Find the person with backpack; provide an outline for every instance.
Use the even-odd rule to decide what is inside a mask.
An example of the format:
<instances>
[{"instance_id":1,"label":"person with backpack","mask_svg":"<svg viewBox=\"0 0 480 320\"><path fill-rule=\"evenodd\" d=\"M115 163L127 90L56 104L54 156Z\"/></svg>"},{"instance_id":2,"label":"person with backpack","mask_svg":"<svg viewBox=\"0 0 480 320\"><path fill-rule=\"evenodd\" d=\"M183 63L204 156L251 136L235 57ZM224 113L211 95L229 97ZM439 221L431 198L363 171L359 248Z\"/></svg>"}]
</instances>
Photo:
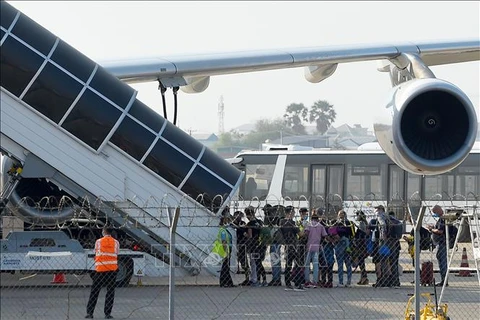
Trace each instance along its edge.
<instances>
[{"instance_id":1,"label":"person with backpack","mask_svg":"<svg viewBox=\"0 0 480 320\"><path fill-rule=\"evenodd\" d=\"M260 223L260 230L258 248L258 253L259 257L257 265L257 277L258 281L262 280L261 285L265 287L269 285L268 284L266 278L266 271L264 267L263 262L265 260L267 248L270 244L272 240L271 231L271 226L266 224L260 220L258 220Z\"/></svg>"},{"instance_id":2,"label":"person with backpack","mask_svg":"<svg viewBox=\"0 0 480 320\"><path fill-rule=\"evenodd\" d=\"M300 265L298 260L297 252L298 236L300 231L293 218L294 213L293 211L293 207L287 206L285 210L285 219L282 219L280 223L280 229L284 240L285 260L285 268L284 273L286 290L293 290L304 291L303 285L299 275ZM295 287L291 286L293 281L295 283ZM303 281L303 276L301 278Z\"/></svg>"},{"instance_id":3,"label":"person with backpack","mask_svg":"<svg viewBox=\"0 0 480 320\"><path fill-rule=\"evenodd\" d=\"M447 270L447 255L445 225L445 221L442 217L444 212L441 206L435 205L431 211L434 217L439 217L435 225L429 225L428 228L432 235L432 241L437 250L436 255L437 260L441 277L441 282L436 285L439 286L443 286Z\"/></svg>"},{"instance_id":4,"label":"person with backpack","mask_svg":"<svg viewBox=\"0 0 480 320\"><path fill-rule=\"evenodd\" d=\"M357 285L368 285L369 283L365 262L365 259L368 257L367 242L370 236L370 231L367 226L366 214L362 211L357 211L356 214L357 230L354 237L354 254L352 258L352 263L354 267L358 266L360 269L361 277Z\"/></svg>"},{"instance_id":5,"label":"person with backpack","mask_svg":"<svg viewBox=\"0 0 480 320\"><path fill-rule=\"evenodd\" d=\"M395 218L395 213L391 210L388 215L387 223L388 229L388 243L391 253L388 257L390 269L390 276L387 282L389 286L395 288L400 287L399 270L399 260L401 248L400 240L402 236L403 226L402 222Z\"/></svg>"},{"instance_id":6,"label":"person with backpack","mask_svg":"<svg viewBox=\"0 0 480 320\"><path fill-rule=\"evenodd\" d=\"M428 229L422 226L420 229L420 247L421 251L430 250L430 252L433 248L432 249L432 244L431 235ZM415 250L414 243L414 235L415 231L412 227L412 229L408 235L404 235L403 238L407 243L408 245L408 251L412 259L412 264L413 268L415 265L414 254Z\"/></svg>"},{"instance_id":7,"label":"person with backpack","mask_svg":"<svg viewBox=\"0 0 480 320\"><path fill-rule=\"evenodd\" d=\"M270 251L270 259L272 271L272 280L268 284L268 286L282 286L281 277L281 246L283 243L283 239L281 231L279 227L279 220L281 213L284 208L280 206L273 206L267 207L268 203L264 208L264 210L268 210L270 216L274 216L274 218L269 220L271 234Z\"/></svg>"},{"instance_id":8,"label":"person with backpack","mask_svg":"<svg viewBox=\"0 0 480 320\"><path fill-rule=\"evenodd\" d=\"M338 240L335 244L335 256L337 261L338 273L338 281L337 287L351 287L352 273L352 263L350 254L351 250L351 240L354 236L353 229L353 224L346 218L346 214L343 209L338 212L337 217L337 221L333 224L337 229ZM343 265L345 264L347 271L347 281L344 285L344 270Z\"/></svg>"},{"instance_id":9,"label":"person with backpack","mask_svg":"<svg viewBox=\"0 0 480 320\"><path fill-rule=\"evenodd\" d=\"M259 241L260 232L262 225L261 221L255 217L255 209L250 206L245 209L246 216L249 221L246 226L247 230L246 236L247 238L247 253L249 257L251 270L250 277L250 286L258 287L261 286L257 278L257 274L259 274L261 270L260 264Z\"/></svg>"},{"instance_id":10,"label":"person with backpack","mask_svg":"<svg viewBox=\"0 0 480 320\"><path fill-rule=\"evenodd\" d=\"M323 248L326 262L325 265L320 265L320 273L319 286L325 288L333 288L333 269L335 261L335 251L334 251L336 239L338 236L336 227L332 227L330 221L326 217L323 209L319 208L315 211L319 217L321 224L325 227L328 237L323 238Z\"/></svg>"},{"instance_id":11,"label":"person with backpack","mask_svg":"<svg viewBox=\"0 0 480 320\"><path fill-rule=\"evenodd\" d=\"M375 207L376 218L371 219L368 226L371 232L371 240L373 244L372 261L375 265L376 277L376 282L371 286L376 287L389 287L388 280L390 272L388 257L390 253L387 243L388 234L387 225L387 218L383 204Z\"/></svg>"},{"instance_id":12,"label":"person with backpack","mask_svg":"<svg viewBox=\"0 0 480 320\"><path fill-rule=\"evenodd\" d=\"M322 245L322 239L328 236L323 225L319 221L319 216L315 214L311 218L311 222L305 229L305 235L307 239L306 252L305 264L304 277L305 283L305 287L310 288L317 288L319 279L319 263L322 265L326 265L325 257ZM310 281L310 263L314 264L313 265L313 281Z\"/></svg>"},{"instance_id":13,"label":"person with backpack","mask_svg":"<svg viewBox=\"0 0 480 320\"><path fill-rule=\"evenodd\" d=\"M250 270L247 255L247 230L245 221L243 221L244 213L241 211L236 211L234 214L234 219L230 225L235 228L236 232L236 238L237 260L237 264L239 264L242 269L244 273L245 279L240 285L242 286L246 286L250 284L249 276ZM237 273L240 273L240 269L237 265L238 270Z\"/></svg>"}]
</instances>

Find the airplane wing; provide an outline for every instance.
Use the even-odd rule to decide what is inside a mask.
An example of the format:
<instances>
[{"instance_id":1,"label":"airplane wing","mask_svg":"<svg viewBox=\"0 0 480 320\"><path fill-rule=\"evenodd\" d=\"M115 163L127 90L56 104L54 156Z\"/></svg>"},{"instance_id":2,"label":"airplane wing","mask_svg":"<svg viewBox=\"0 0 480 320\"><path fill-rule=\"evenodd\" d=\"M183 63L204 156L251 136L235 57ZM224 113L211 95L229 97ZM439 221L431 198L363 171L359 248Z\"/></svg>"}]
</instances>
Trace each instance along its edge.
<instances>
[{"instance_id":1,"label":"airplane wing","mask_svg":"<svg viewBox=\"0 0 480 320\"><path fill-rule=\"evenodd\" d=\"M446 41L390 44L377 44L319 47L222 53L164 57L144 59L113 61L102 63L103 67L123 81L129 83L145 82L161 80L165 87L184 86L200 80L207 81L209 76L300 67L306 67L306 73L313 73L318 69L323 76L316 79L308 79L312 82L318 82L333 74L338 63L343 63L374 60L391 60L403 53L415 54L420 57L427 66L474 61L480 59L480 39L469 39L461 41Z\"/></svg>"}]
</instances>

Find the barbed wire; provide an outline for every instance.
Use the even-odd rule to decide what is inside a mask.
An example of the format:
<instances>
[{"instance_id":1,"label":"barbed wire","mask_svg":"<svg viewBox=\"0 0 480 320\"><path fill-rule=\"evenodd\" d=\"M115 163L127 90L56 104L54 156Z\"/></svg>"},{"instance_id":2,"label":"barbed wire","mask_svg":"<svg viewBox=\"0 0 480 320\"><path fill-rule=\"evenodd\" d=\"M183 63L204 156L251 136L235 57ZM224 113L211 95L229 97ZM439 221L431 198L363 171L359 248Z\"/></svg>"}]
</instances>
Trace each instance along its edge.
<instances>
[{"instance_id":1,"label":"barbed wire","mask_svg":"<svg viewBox=\"0 0 480 320\"><path fill-rule=\"evenodd\" d=\"M221 259L216 259L210 255L213 240L217 235L219 218L223 213L212 213L201 206L201 200L195 203L185 197L175 202L173 195L166 194L161 196L144 199L139 196L126 200L119 196L110 201L103 197L78 199L62 198L51 199L43 198L36 202L26 197L5 213L17 213L26 205L44 215L58 216L58 223L53 225L41 219L34 219L27 229L45 228L49 230L61 230L67 232L72 239L80 239L83 247L92 248L99 235L98 231L112 218L117 222L113 227L117 230L149 227L153 231L168 230L170 209L180 208L179 237L189 240L176 244L176 255L189 263L177 266L177 284L188 284L176 295L178 318L202 319L260 317L267 314L279 318L303 317L310 318L322 317L331 319L342 318L369 318L396 319L404 312L407 295L413 291L413 266L407 243L402 241L399 258L401 291L377 290L371 286L339 289L310 289L299 296L285 296L283 288L256 288L248 286L221 292L218 284ZM39 261L31 260L24 268L28 270L21 275L2 273L2 318L72 319L83 318L91 280L87 273L73 274L74 278L69 284L65 284L51 279L51 274L43 275L37 271ZM143 278L134 271L125 288L118 288L114 313L116 318L164 318L168 299L164 296L168 283L168 262L144 259ZM260 217L265 203L285 207L292 204L297 210L302 206L327 209L333 214L337 208L342 208L352 214L360 210L370 213L376 205L380 204L403 213L408 207L425 205L417 191L405 199L394 194L388 202L371 193L361 197L352 194L343 199L338 195L309 198L305 196L281 199L267 196L263 199L233 200L229 203L229 213L233 214L237 210L244 210L245 206L252 205ZM453 276L446 296L449 301L449 314L456 319L472 319L478 314L478 301L479 287L474 277L457 277ZM479 207L479 196L471 194L467 195L439 193L427 199L428 205ZM245 278L245 274L241 269L237 258L238 248L233 247L229 270L234 282L239 285ZM264 263L269 279L273 274L272 264L276 256L267 251ZM438 265L432 251L421 251L421 261L434 261L434 270L438 277ZM375 277L375 264L368 259L365 267L371 282ZM360 279L360 271L355 268L353 272L353 286ZM35 289L40 297L32 298L24 288ZM276 259L284 263L287 254L282 250ZM463 258L453 257L453 265L461 265ZM197 270L195 275L186 271L189 266ZM32 308L36 303L45 305L45 309ZM65 212L70 212L69 219L60 220ZM161 258L152 250L145 250L154 257ZM334 282L339 273L334 267ZM93 267L93 260L89 260L87 268ZM472 250L471 245L462 243L468 250ZM166 242L167 252L172 248ZM48 301L41 300L43 296L48 297ZM334 304L330 311L328 304ZM429 287L423 291L433 290Z\"/></svg>"},{"instance_id":2,"label":"barbed wire","mask_svg":"<svg viewBox=\"0 0 480 320\"><path fill-rule=\"evenodd\" d=\"M30 197L23 197L14 205L9 204L1 215L10 214L17 215L26 220L30 228L42 227L63 229L69 226L79 228L102 228L109 216L121 216L122 222L115 226L121 228L132 227L131 220L142 221L155 228L169 226L169 210L177 207L181 209L179 226L197 227L210 226L217 226L220 213L214 213L201 205L204 195L200 195L193 203L187 195L179 199L171 194L165 194L159 197L151 196L146 199L137 196L127 199L117 196L112 200L108 200L101 196L94 198L86 197L79 199L73 199L67 196L58 197L54 196L45 196L37 201ZM471 207L480 205L480 196L472 193L450 195L445 192L435 194L425 201L420 198L418 190L407 199L403 199L397 194L392 196L389 202L379 198L372 191L361 198L357 195L349 195L344 199L338 194L333 194L326 198L319 196L310 197L305 195L301 195L295 198L287 197L280 199L270 195L261 200L257 197L250 199L235 199L230 202L226 209L232 216L235 211L242 211L247 207L253 207L258 217L263 217L262 209L267 204L279 207L291 206L297 209L306 206L312 209L320 208L324 209L327 215L333 216L341 209L346 209L348 214L353 214L358 211L364 211L367 216L372 214L374 207L380 204L391 210L395 210L402 214L410 207L419 207L425 202L432 206L436 204L446 207L462 206ZM30 213L35 212L35 216L21 214L23 208L28 208ZM213 198L218 199L218 203L223 203L224 197L219 195Z\"/></svg>"}]
</instances>

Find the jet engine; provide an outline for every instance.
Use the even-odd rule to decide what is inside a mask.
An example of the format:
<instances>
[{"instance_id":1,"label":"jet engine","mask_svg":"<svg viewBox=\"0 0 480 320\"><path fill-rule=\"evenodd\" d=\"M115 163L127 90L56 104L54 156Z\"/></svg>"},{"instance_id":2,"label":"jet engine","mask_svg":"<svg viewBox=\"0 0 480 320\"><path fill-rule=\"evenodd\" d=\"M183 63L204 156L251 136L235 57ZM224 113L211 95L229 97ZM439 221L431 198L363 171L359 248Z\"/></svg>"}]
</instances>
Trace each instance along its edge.
<instances>
[{"instance_id":1,"label":"jet engine","mask_svg":"<svg viewBox=\"0 0 480 320\"><path fill-rule=\"evenodd\" d=\"M389 95L386 107L377 116L374 123L375 134L381 147L392 160L403 169L415 174L430 175L440 174L450 171L460 164L469 153L475 141L477 132L477 119L474 106L464 92L454 85L446 81L434 78L426 78L422 79L414 79L400 84L392 89Z\"/></svg>"},{"instance_id":2,"label":"jet engine","mask_svg":"<svg viewBox=\"0 0 480 320\"><path fill-rule=\"evenodd\" d=\"M17 185L8 199L6 209L27 223L44 226L52 226L61 224L74 217L75 211L75 206L71 200L72 196L61 190L54 184L43 178L22 178ZM2 186L7 186L9 177L8 171L12 166L13 160L4 156L3 160L1 173Z\"/></svg>"}]
</instances>

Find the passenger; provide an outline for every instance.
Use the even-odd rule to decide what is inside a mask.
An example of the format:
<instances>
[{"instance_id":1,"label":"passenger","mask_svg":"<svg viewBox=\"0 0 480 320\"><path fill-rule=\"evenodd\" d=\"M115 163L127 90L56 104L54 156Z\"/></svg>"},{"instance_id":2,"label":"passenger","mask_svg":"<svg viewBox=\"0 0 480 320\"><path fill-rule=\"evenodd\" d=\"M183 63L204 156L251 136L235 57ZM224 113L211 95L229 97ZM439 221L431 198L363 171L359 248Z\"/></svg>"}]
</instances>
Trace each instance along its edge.
<instances>
[{"instance_id":1,"label":"passenger","mask_svg":"<svg viewBox=\"0 0 480 320\"><path fill-rule=\"evenodd\" d=\"M431 234L428 229L422 226L420 229L420 249L423 250L428 250L433 251L432 244ZM407 235L404 235L403 238L407 243L408 245L408 251L411 257L412 261L412 266L415 266L415 255L414 238L415 230L412 228L411 232Z\"/></svg>"},{"instance_id":2,"label":"passenger","mask_svg":"<svg viewBox=\"0 0 480 320\"><path fill-rule=\"evenodd\" d=\"M245 279L240 285L244 286L249 285L250 280L249 279L249 273L250 273L248 260L247 257L247 237L248 233L247 231L246 224L243 220L244 214L242 211L236 211L234 214L234 220L232 221L232 225L236 230L236 235L237 257L237 263L239 263L245 275ZM236 272L239 273L240 269Z\"/></svg>"},{"instance_id":3,"label":"passenger","mask_svg":"<svg viewBox=\"0 0 480 320\"><path fill-rule=\"evenodd\" d=\"M254 178L253 177L249 177L245 185L245 196L246 200L250 200L256 195L257 185L257 184Z\"/></svg>"},{"instance_id":4,"label":"passenger","mask_svg":"<svg viewBox=\"0 0 480 320\"><path fill-rule=\"evenodd\" d=\"M395 231L394 230L393 225L398 225L402 223L395 218L395 213L391 210L388 217L390 221L389 226L390 224L390 230L388 236L388 244L391 252L388 258L389 259L390 273L390 278L388 281L389 287L400 287L399 270L399 258L401 249L400 238L396 237Z\"/></svg>"},{"instance_id":5,"label":"passenger","mask_svg":"<svg viewBox=\"0 0 480 320\"><path fill-rule=\"evenodd\" d=\"M260 256L258 251L259 247L259 237L260 233L261 225L260 221L255 217L255 209L250 206L245 209L246 216L249 221L246 226L247 228L247 252L250 262L251 271L250 276L250 286L260 286L257 277L257 272L259 268L259 260Z\"/></svg>"},{"instance_id":6,"label":"passenger","mask_svg":"<svg viewBox=\"0 0 480 320\"><path fill-rule=\"evenodd\" d=\"M325 261L322 243L323 238L327 237L326 231L323 225L320 224L318 215L314 214L311 218L311 223L306 227L305 231L305 235L307 239L305 266L304 277L305 283L305 287L310 288L317 288L319 279L319 255L321 258L321 264L325 266ZM313 265L313 278L310 282L310 263L314 264Z\"/></svg>"},{"instance_id":7,"label":"passenger","mask_svg":"<svg viewBox=\"0 0 480 320\"><path fill-rule=\"evenodd\" d=\"M300 267L304 269L305 265L306 255L306 250L307 242L308 238L304 232L306 227L310 224L309 223L308 208L303 207L299 209L300 216L298 222L297 220L297 225L299 229L298 239L297 246L297 259L301 262ZM305 270L302 270L302 284L304 279L303 274Z\"/></svg>"},{"instance_id":8,"label":"passenger","mask_svg":"<svg viewBox=\"0 0 480 320\"><path fill-rule=\"evenodd\" d=\"M282 233L279 227L279 217L284 214L279 213L285 209L281 206L275 206L268 210L272 210L271 213L275 218L271 219L272 231L272 242L270 245L270 260L272 268L272 279L268 286L281 286L281 275L282 271L281 266L281 247L284 243Z\"/></svg>"},{"instance_id":9,"label":"passenger","mask_svg":"<svg viewBox=\"0 0 480 320\"><path fill-rule=\"evenodd\" d=\"M337 287L351 287L352 273L352 268L350 252L350 241L353 236L352 228L353 224L346 218L346 214L344 210L340 210L337 216L337 220L334 224L337 228L338 240L335 245L335 254L337 262L338 270L338 283ZM347 282L348 283L344 284L344 279L343 275L344 271L343 267L344 263L347 269Z\"/></svg>"},{"instance_id":10,"label":"passenger","mask_svg":"<svg viewBox=\"0 0 480 320\"><path fill-rule=\"evenodd\" d=\"M438 262L441 278L441 282L436 285L439 286L443 286L445 280L447 269L447 255L446 244L445 221L442 217L444 212L441 206L435 205L432 209L433 217L439 217L435 225L429 225L427 229L431 232L432 236L433 245L435 246L437 251L436 256ZM446 285L448 286L448 282Z\"/></svg>"},{"instance_id":11,"label":"passenger","mask_svg":"<svg viewBox=\"0 0 480 320\"><path fill-rule=\"evenodd\" d=\"M285 248L285 271L284 269L285 284L287 289L293 289L292 282L296 280L293 276L292 273L295 261L297 260L297 245L298 239L299 229L294 222L293 217L294 212L293 207L289 206L285 210L285 219L282 219L280 223L280 229L284 240ZM296 274L294 275L298 278Z\"/></svg>"},{"instance_id":12,"label":"passenger","mask_svg":"<svg viewBox=\"0 0 480 320\"><path fill-rule=\"evenodd\" d=\"M226 217L221 217L219 225L218 237L222 243L224 251L226 252L226 256L223 258L222 263L220 274L219 283L220 281L220 287L235 287L230 272L230 263L232 247L232 237L229 231L225 227L228 221Z\"/></svg>"},{"instance_id":13,"label":"passenger","mask_svg":"<svg viewBox=\"0 0 480 320\"><path fill-rule=\"evenodd\" d=\"M388 249L387 238L387 217L385 211L384 205L375 206L376 218L371 220L369 224L369 227L372 232L372 241L374 244L374 249L372 255L372 260L375 264L376 276L377 276L376 283L371 286L376 287L388 287L390 283L388 283L390 271L388 259L386 249Z\"/></svg>"},{"instance_id":14,"label":"passenger","mask_svg":"<svg viewBox=\"0 0 480 320\"><path fill-rule=\"evenodd\" d=\"M334 251L334 237L339 237L336 233L336 228L330 228L330 224L325 215L323 209L318 208L316 212L319 217L320 222L325 228L327 232L328 236L322 239L323 243L323 248L325 260L325 264L319 263L320 273L319 286L326 288L333 288L333 267L335 262ZM335 232L332 231L335 230Z\"/></svg>"},{"instance_id":15,"label":"passenger","mask_svg":"<svg viewBox=\"0 0 480 320\"><path fill-rule=\"evenodd\" d=\"M259 219L257 219L261 226L260 228L258 248L257 250L259 257L257 263L257 279L258 281L262 280L261 285L266 287L268 284L266 278L266 271L263 264L266 256L267 247L271 242L271 230L270 226L264 224L264 222Z\"/></svg>"},{"instance_id":16,"label":"passenger","mask_svg":"<svg viewBox=\"0 0 480 320\"><path fill-rule=\"evenodd\" d=\"M408 246L408 252L411 257L412 261L412 265L413 267L415 266L414 251L415 250L414 245L414 231L412 228L412 232L410 234L406 235L403 236L403 239L407 242Z\"/></svg>"},{"instance_id":17,"label":"passenger","mask_svg":"<svg viewBox=\"0 0 480 320\"><path fill-rule=\"evenodd\" d=\"M367 222L365 213L362 211L357 211L356 214L357 228L354 239L354 258L352 259L352 263L354 267L356 266L360 267L361 277L357 285L368 285L369 281L366 269L365 260L368 256L367 241L370 235L370 231L367 227Z\"/></svg>"},{"instance_id":18,"label":"passenger","mask_svg":"<svg viewBox=\"0 0 480 320\"><path fill-rule=\"evenodd\" d=\"M300 229L300 231L303 231L309 224L309 220L308 209L304 207L301 207L299 211L300 215L300 219L298 220L297 224Z\"/></svg>"},{"instance_id":19,"label":"passenger","mask_svg":"<svg viewBox=\"0 0 480 320\"><path fill-rule=\"evenodd\" d=\"M408 245L408 252L411 257L412 261L412 265L414 268L415 264L414 249L415 251L414 244L414 234L415 230L413 227L411 231L408 235L404 235L403 238L407 243ZM410 214L408 215L408 219L410 223L412 226L414 225L413 220ZM411 282L414 283L414 282L415 281Z\"/></svg>"}]
</instances>

